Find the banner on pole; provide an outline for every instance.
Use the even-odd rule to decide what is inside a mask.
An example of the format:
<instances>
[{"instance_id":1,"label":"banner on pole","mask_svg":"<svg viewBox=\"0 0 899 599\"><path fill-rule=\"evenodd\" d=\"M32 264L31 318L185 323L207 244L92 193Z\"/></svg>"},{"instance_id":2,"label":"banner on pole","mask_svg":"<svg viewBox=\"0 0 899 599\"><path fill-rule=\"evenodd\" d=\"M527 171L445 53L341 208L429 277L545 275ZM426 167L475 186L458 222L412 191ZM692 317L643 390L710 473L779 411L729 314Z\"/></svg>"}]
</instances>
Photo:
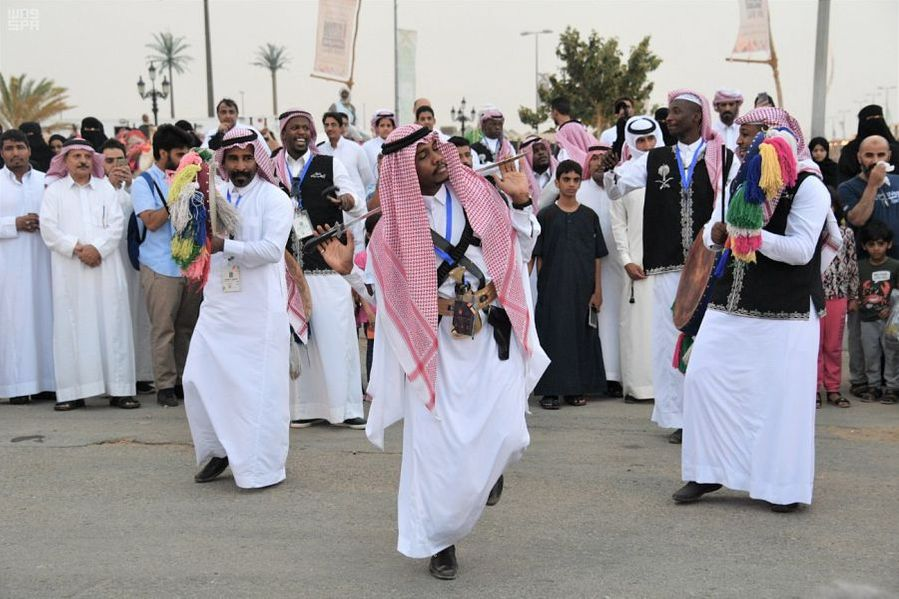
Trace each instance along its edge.
<instances>
[{"instance_id":1,"label":"banner on pole","mask_svg":"<svg viewBox=\"0 0 899 599\"><path fill-rule=\"evenodd\" d=\"M319 0L315 55L312 76L352 84L355 44L361 0Z\"/></svg>"},{"instance_id":2,"label":"banner on pole","mask_svg":"<svg viewBox=\"0 0 899 599\"><path fill-rule=\"evenodd\" d=\"M743 56L750 55L754 58L766 60L770 58L770 32L768 4L767 0L739 0L740 16L740 24L737 38L731 56Z\"/></svg>"},{"instance_id":3,"label":"banner on pole","mask_svg":"<svg viewBox=\"0 0 899 599\"><path fill-rule=\"evenodd\" d=\"M411 123L415 121L412 106L416 96L416 59L417 31L400 29L397 32L398 51L397 56L398 101L399 123Z\"/></svg>"}]
</instances>

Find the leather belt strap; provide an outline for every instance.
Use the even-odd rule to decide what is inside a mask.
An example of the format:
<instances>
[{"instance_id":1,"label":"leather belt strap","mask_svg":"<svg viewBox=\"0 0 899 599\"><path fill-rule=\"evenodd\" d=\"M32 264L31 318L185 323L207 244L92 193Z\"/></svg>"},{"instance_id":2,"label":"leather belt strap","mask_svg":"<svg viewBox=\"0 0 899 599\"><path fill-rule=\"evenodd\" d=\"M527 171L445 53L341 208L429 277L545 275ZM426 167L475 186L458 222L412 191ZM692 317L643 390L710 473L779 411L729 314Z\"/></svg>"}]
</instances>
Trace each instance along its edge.
<instances>
[{"instance_id":1,"label":"leather belt strap","mask_svg":"<svg viewBox=\"0 0 899 599\"><path fill-rule=\"evenodd\" d=\"M478 310L484 310L494 302L497 298L497 294L495 285L492 281L484 287L473 294L473 298L472 307ZM453 317L453 307L456 300L438 297L438 315Z\"/></svg>"}]
</instances>

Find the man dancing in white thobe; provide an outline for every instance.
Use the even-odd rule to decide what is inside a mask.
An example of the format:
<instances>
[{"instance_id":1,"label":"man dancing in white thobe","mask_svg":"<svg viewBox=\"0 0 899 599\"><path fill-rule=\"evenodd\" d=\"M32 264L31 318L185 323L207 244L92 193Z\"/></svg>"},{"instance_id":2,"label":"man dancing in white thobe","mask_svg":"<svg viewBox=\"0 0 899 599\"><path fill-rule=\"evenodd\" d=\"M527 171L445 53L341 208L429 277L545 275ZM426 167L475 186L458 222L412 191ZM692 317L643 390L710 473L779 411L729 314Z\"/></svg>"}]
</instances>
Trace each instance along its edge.
<instances>
[{"instance_id":1,"label":"man dancing in white thobe","mask_svg":"<svg viewBox=\"0 0 899 599\"><path fill-rule=\"evenodd\" d=\"M439 142L436 133L414 124L396 129L384 144L380 188L382 214L369 246L377 307L374 361L369 392L373 398L367 430L370 441L382 448L385 428L404 419L402 463L398 501L398 551L411 558L431 557L430 573L439 580L456 578L455 545L471 531L488 503L498 502L503 471L520 457L530 441L524 417L528 396L549 362L540 347L530 315L521 267L523 256L529 258L533 243L527 180L523 173L507 172L498 184L509 196L508 204L484 178L462 165L454 145ZM353 265L348 245L334 242L324 251L327 262L339 272L349 273ZM357 267L351 276L358 283L362 276ZM471 308L462 299L471 291Z\"/></svg>"},{"instance_id":2,"label":"man dancing in white thobe","mask_svg":"<svg viewBox=\"0 0 899 599\"><path fill-rule=\"evenodd\" d=\"M262 488L284 481L289 441L289 331L284 251L291 225L291 201L274 183L268 148L254 131L237 126L225 133L215 156L226 180L220 191L239 213L239 232L232 240L213 236L210 270L199 317L192 336L183 378L185 406L198 464L205 464L194 479L200 483L212 481L230 465L236 484L242 488Z\"/></svg>"},{"instance_id":3,"label":"man dancing in white thobe","mask_svg":"<svg viewBox=\"0 0 899 599\"><path fill-rule=\"evenodd\" d=\"M85 398L106 393L110 396L110 405L126 409L141 407L134 396L136 384L132 328L126 274L119 253L124 227L124 217L115 191L105 178L102 156L84 139L66 140L59 153L53 159L46 178L49 184L45 191L40 213L41 234L51 253L53 312L53 347L57 393L56 411L66 411L83 407Z\"/></svg>"},{"instance_id":4,"label":"man dancing in white thobe","mask_svg":"<svg viewBox=\"0 0 899 599\"><path fill-rule=\"evenodd\" d=\"M820 172L810 159L799 125L785 110L767 107L753 110L735 121L740 127L739 147L744 151L754 146L746 157L747 168L741 172L724 225L719 208L703 231L706 246L719 248L727 241L734 252L716 286L692 348L685 379L682 478L688 483L672 496L677 503L690 503L724 485L770 503L773 512L793 512L800 503L811 504L814 476L815 396L820 329L818 319L825 305L821 274L823 244L838 248L842 238L824 226L830 212L830 195L820 178ZM761 198L763 213L754 236L748 228L739 203L753 196ZM757 179L745 173L778 171L781 184L761 190ZM737 255L747 237L757 239L756 251ZM763 141L772 154L755 151L760 131L770 129Z\"/></svg>"}]
</instances>

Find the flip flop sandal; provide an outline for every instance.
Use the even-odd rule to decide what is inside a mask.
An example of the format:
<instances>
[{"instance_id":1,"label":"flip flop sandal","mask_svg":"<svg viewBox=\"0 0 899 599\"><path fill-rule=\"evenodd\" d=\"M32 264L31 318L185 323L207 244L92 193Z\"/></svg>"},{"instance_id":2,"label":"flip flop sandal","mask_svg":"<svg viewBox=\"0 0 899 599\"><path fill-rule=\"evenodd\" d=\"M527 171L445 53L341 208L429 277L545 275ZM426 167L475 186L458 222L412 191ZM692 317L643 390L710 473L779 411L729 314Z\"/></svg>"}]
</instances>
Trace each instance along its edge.
<instances>
[{"instance_id":1,"label":"flip flop sandal","mask_svg":"<svg viewBox=\"0 0 899 599\"><path fill-rule=\"evenodd\" d=\"M851 407L851 402L846 398L837 392L831 392L827 394L827 403L828 403L840 408L847 408Z\"/></svg>"},{"instance_id":2,"label":"flip flop sandal","mask_svg":"<svg viewBox=\"0 0 899 599\"><path fill-rule=\"evenodd\" d=\"M549 396L544 396L539 400L539 404L541 408L548 410L558 410L560 407L559 401L557 397Z\"/></svg>"},{"instance_id":3,"label":"flip flop sandal","mask_svg":"<svg viewBox=\"0 0 899 599\"><path fill-rule=\"evenodd\" d=\"M565 400L566 403L571 406L576 406L578 407L587 405L587 400L582 396L578 396L574 397L566 397Z\"/></svg>"}]
</instances>

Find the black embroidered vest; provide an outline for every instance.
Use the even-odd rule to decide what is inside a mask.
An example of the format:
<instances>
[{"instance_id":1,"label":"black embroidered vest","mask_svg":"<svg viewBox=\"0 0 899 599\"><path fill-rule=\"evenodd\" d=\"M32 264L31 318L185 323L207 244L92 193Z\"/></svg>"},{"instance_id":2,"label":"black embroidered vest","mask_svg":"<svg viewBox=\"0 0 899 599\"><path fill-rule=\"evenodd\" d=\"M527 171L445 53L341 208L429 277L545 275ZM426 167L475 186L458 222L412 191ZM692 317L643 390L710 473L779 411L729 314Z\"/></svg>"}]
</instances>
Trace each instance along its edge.
<instances>
[{"instance_id":1,"label":"black embroidered vest","mask_svg":"<svg viewBox=\"0 0 899 599\"><path fill-rule=\"evenodd\" d=\"M313 227L326 224L333 226L341 222L343 217L341 209L326 198L322 198L322 193L327 187L334 185L333 178L333 156L313 155L309 166L300 188L303 207L308 213ZM331 270L316 248L303 252L302 261L303 270L307 272L314 271ZM292 250L294 242L292 230L287 248ZM280 187L289 195L291 190L279 180ZM350 190L341 190L341 194ZM300 173L293 173L295 177Z\"/></svg>"},{"instance_id":2,"label":"black embroidered vest","mask_svg":"<svg viewBox=\"0 0 899 599\"><path fill-rule=\"evenodd\" d=\"M714 194L703 156L697 160L690 188L683 191L675 153L676 145L650 150L647 156L647 176L643 217L644 271L649 275L682 270L691 246L697 233L710 219L714 202Z\"/></svg>"},{"instance_id":3,"label":"black embroidered vest","mask_svg":"<svg viewBox=\"0 0 899 599\"><path fill-rule=\"evenodd\" d=\"M793 320L804 320L809 318L809 297L819 314L825 308L824 291L820 272L821 252L824 237L819 237L813 257L807 264L796 266L770 259L760 252L756 251L756 263L745 263L731 258L722 277L716 285L708 308L742 316L770 319ZM783 236L796 191L810 173L801 173L795 186L784 191L768 223L763 229Z\"/></svg>"},{"instance_id":4,"label":"black embroidered vest","mask_svg":"<svg viewBox=\"0 0 899 599\"><path fill-rule=\"evenodd\" d=\"M494 158L493 154L486 144L485 144L480 141L471 145L472 152L478 156L482 164L485 164L494 162Z\"/></svg>"}]
</instances>

